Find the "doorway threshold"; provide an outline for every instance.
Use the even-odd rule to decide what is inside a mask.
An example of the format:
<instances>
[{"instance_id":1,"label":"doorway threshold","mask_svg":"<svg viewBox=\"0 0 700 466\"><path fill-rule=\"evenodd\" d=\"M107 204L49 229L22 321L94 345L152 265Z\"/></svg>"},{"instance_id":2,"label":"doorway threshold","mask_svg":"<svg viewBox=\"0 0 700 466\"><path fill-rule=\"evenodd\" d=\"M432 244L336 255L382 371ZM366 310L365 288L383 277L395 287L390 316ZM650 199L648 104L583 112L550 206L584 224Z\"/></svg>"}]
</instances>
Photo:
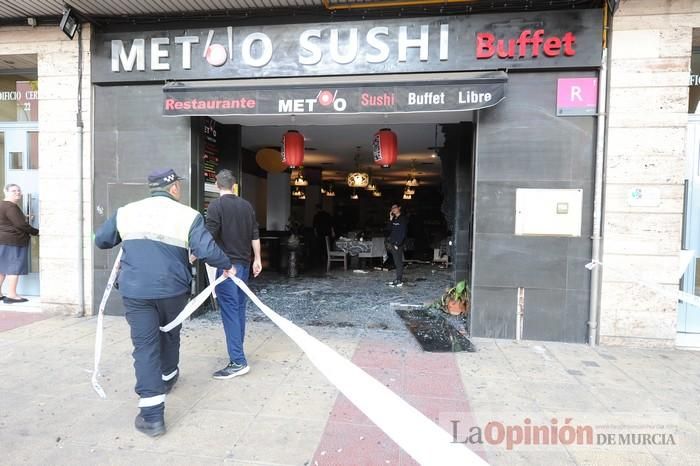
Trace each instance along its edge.
<instances>
[{"instance_id":1,"label":"doorway threshold","mask_svg":"<svg viewBox=\"0 0 700 466\"><path fill-rule=\"evenodd\" d=\"M700 333L686 333L678 332L676 338L676 345L675 345L677 349L688 350L700 351Z\"/></svg>"}]
</instances>

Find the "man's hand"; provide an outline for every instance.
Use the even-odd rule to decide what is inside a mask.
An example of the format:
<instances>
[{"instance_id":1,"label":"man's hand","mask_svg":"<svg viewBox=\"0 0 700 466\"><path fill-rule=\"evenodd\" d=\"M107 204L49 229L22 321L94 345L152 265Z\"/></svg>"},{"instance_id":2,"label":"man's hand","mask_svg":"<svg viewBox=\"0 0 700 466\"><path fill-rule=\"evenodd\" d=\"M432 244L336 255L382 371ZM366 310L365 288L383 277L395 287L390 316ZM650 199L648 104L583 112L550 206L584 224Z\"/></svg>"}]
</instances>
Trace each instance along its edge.
<instances>
[{"instance_id":1,"label":"man's hand","mask_svg":"<svg viewBox=\"0 0 700 466\"><path fill-rule=\"evenodd\" d=\"M228 278L235 276L236 274L235 266L232 266L230 269L226 270L223 271L223 275L227 277Z\"/></svg>"},{"instance_id":2,"label":"man's hand","mask_svg":"<svg viewBox=\"0 0 700 466\"><path fill-rule=\"evenodd\" d=\"M262 269L262 266L261 261L258 257L258 259L255 259L253 263L253 276L256 277L261 273Z\"/></svg>"}]
</instances>

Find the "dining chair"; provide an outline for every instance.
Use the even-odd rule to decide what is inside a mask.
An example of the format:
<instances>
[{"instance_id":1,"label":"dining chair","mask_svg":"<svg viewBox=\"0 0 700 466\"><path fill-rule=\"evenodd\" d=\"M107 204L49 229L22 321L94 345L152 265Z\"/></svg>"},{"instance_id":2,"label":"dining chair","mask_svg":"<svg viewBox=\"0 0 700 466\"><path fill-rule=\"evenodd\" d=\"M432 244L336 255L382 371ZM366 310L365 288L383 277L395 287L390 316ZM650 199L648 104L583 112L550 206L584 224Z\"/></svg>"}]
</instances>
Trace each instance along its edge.
<instances>
[{"instance_id":1,"label":"dining chair","mask_svg":"<svg viewBox=\"0 0 700 466\"><path fill-rule=\"evenodd\" d=\"M343 262L344 270L347 271L347 256L346 252L342 251L337 251L331 250L330 241L329 236L325 236L326 249L327 255L327 272L330 272L331 262Z\"/></svg>"}]
</instances>

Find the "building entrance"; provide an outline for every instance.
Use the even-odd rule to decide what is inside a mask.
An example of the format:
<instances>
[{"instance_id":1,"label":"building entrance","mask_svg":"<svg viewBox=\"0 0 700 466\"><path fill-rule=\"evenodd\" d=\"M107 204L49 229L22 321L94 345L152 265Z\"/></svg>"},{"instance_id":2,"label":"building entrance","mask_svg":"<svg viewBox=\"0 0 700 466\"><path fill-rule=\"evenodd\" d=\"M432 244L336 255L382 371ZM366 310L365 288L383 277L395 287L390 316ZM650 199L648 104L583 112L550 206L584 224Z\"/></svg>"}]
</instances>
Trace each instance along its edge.
<instances>
[{"instance_id":1,"label":"building entrance","mask_svg":"<svg viewBox=\"0 0 700 466\"><path fill-rule=\"evenodd\" d=\"M0 170L1 182L3 187L9 184L18 184L24 194L20 205L30 224L36 228L40 227L39 206L39 176L38 125L30 123L10 123L0 126L0 151L2 155L2 165ZM38 296L40 288L39 283L39 252L40 236L32 236L29 245L29 274L20 278L17 290L20 295L27 296Z\"/></svg>"}]
</instances>

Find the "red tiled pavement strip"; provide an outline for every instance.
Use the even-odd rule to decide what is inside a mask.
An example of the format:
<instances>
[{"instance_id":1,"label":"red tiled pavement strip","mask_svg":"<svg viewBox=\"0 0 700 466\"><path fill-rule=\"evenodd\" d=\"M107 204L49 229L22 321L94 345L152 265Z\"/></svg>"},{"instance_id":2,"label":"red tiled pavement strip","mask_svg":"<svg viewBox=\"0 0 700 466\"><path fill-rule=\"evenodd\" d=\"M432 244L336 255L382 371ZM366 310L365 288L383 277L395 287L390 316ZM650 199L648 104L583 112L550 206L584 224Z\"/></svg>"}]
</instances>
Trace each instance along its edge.
<instances>
[{"instance_id":1,"label":"red tiled pavement strip","mask_svg":"<svg viewBox=\"0 0 700 466\"><path fill-rule=\"evenodd\" d=\"M48 318L48 316L38 313L13 312L11 311L0 311L0 332L9 330L41 320Z\"/></svg>"},{"instance_id":2,"label":"red tiled pavement strip","mask_svg":"<svg viewBox=\"0 0 700 466\"><path fill-rule=\"evenodd\" d=\"M427 353L416 347L398 348L386 341L365 339L361 341L353 357L352 361L433 421L439 423L441 414L452 412L469 413L470 408L453 353ZM414 465L418 464L376 426L343 395L339 394L314 457L310 464L316 466ZM470 418L470 415L461 414L460 419Z\"/></svg>"}]
</instances>

